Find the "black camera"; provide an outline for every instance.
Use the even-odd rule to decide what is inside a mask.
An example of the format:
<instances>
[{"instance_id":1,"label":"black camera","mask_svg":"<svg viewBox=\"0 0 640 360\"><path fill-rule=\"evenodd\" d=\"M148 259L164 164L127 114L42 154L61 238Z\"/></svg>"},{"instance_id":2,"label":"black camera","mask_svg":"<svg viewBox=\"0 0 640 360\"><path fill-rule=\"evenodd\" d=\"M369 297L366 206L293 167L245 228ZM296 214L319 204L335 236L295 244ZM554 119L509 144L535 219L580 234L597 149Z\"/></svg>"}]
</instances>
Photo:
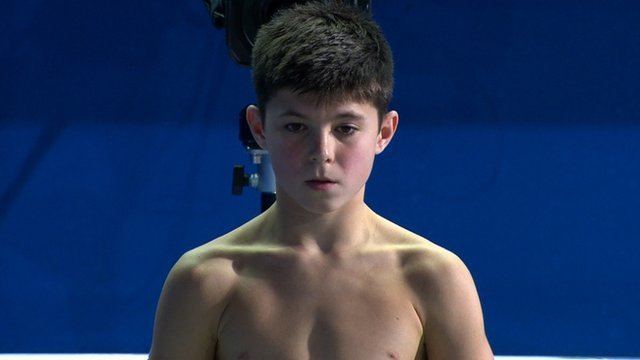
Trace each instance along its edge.
<instances>
[{"instance_id":1,"label":"black camera","mask_svg":"<svg viewBox=\"0 0 640 360\"><path fill-rule=\"evenodd\" d=\"M245 66L251 66L251 54L255 39L260 26L268 22L275 13L279 10L290 7L297 3L305 3L311 1L297 0L204 0L213 24L218 29L225 28L227 45L231 56L236 63ZM371 12L371 0L340 0L344 4L359 8L363 11Z\"/></svg>"}]
</instances>

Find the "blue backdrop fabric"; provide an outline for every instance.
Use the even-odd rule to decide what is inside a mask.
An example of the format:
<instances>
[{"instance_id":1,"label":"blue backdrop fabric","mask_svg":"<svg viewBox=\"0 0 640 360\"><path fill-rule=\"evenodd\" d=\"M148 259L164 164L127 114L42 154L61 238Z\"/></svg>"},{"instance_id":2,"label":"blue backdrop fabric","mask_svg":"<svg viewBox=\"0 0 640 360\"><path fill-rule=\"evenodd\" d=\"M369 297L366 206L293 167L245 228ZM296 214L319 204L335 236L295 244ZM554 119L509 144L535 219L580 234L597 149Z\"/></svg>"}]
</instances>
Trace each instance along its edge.
<instances>
[{"instance_id":1,"label":"blue backdrop fabric","mask_svg":"<svg viewBox=\"0 0 640 360\"><path fill-rule=\"evenodd\" d=\"M373 1L374 16L387 35L395 55L396 89L392 107L400 113L399 131L386 151L378 156L367 187L366 202L382 216L458 254L472 271L482 303L487 334L496 355L640 356L640 244L640 103L637 99L640 76L640 5L635 1L488 2L403 1ZM0 352L148 352L156 303L167 272L182 253L238 227L259 213L259 194L246 188L243 196L231 196L232 165L242 164L255 171L238 139L237 111L254 100L249 70L235 65L228 55L223 32L213 29L202 2L79 2L30 0L6 4L0 21L0 131Z\"/></svg>"}]
</instances>

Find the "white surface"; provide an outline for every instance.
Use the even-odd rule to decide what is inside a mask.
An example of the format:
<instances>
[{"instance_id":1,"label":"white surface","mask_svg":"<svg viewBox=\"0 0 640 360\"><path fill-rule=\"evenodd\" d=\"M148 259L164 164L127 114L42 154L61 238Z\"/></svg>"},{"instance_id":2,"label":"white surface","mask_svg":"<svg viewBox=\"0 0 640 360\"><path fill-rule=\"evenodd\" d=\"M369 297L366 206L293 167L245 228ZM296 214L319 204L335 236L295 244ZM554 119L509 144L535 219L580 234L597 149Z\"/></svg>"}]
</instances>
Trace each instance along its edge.
<instances>
[{"instance_id":1,"label":"white surface","mask_svg":"<svg viewBox=\"0 0 640 360\"><path fill-rule=\"evenodd\" d=\"M74 360L147 360L147 354L0 354L0 360L7 360L11 359L22 360L65 360L69 359Z\"/></svg>"},{"instance_id":2,"label":"white surface","mask_svg":"<svg viewBox=\"0 0 640 360\"><path fill-rule=\"evenodd\" d=\"M147 360L147 354L0 354L0 360L68 360ZM610 360L640 360L640 359L626 358L612 358L596 357L592 358L576 357L551 357L529 356L495 356L495 360L558 360L562 359L581 360L599 359Z\"/></svg>"}]
</instances>

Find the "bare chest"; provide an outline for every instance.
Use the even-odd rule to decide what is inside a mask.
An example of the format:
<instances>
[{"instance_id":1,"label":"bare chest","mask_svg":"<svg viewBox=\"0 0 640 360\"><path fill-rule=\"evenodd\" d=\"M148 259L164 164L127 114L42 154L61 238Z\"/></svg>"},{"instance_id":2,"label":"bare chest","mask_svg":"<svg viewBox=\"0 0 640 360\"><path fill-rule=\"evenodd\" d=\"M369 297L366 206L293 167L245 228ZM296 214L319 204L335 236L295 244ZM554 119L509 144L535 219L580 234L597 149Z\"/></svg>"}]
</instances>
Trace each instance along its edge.
<instances>
[{"instance_id":1,"label":"bare chest","mask_svg":"<svg viewBox=\"0 0 640 360\"><path fill-rule=\"evenodd\" d=\"M347 267L313 266L287 262L277 263L245 264L236 289L220 319L216 359L378 359L414 359L423 357L421 344L422 330L419 318L414 308L410 292L406 286L401 271L388 261L363 261Z\"/></svg>"}]
</instances>

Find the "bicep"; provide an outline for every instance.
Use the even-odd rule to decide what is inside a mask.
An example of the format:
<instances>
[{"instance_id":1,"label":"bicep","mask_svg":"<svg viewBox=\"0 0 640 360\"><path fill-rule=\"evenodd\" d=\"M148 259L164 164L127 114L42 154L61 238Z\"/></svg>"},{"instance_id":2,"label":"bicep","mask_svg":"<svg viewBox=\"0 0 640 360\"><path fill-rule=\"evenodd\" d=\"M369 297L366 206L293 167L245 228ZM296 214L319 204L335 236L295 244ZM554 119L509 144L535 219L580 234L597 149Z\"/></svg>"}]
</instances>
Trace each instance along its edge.
<instances>
[{"instance_id":1,"label":"bicep","mask_svg":"<svg viewBox=\"0 0 640 360\"><path fill-rule=\"evenodd\" d=\"M223 299L222 293L213 291L205 285L205 275L184 254L181 259L174 265L166 279L159 299L155 317L152 344L149 356L149 360L182 359L213 359L215 350L217 326L221 310Z\"/></svg>"},{"instance_id":2,"label":"bicep","mask_svg":"<svg viewBox=\"0 0 640 360\"><path fill-rule=\"evenodd\" d=\"M493 355L484 330L483 317L479 297L471 275L461 259L451 253L433 269L428 286L429 293L426 297L426 319L424 327L425 341L429 359L493 359Z\"/></svg>"}]
</instances>

